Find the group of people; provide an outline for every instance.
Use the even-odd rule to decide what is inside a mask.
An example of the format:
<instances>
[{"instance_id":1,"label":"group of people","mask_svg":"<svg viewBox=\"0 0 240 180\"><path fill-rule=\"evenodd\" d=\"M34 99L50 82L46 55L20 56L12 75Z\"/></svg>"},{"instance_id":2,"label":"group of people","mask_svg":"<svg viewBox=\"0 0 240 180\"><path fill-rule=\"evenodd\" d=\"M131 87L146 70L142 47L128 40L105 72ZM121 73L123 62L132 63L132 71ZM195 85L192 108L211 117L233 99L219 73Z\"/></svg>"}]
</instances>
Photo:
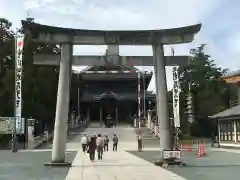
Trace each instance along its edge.
<instances>
[{"instance_id":1,"label":"group of people","mask_svg":"<svg viewBox=\"0 0 240 180\"><path fill-rule=\"evenodd\" d=\"M90 137L88 137L85 133L81 139L82 148L84 153L89 153L89 157L91 161L94 161L95 159L95 152L97 151L98 160L102 160L103 154L104 151L108 151L109 143L110 140L109 139L108 135L102 136L99 132L98 135L93 135ZM114 134L112 139L113 145L113 151L117 151L118 142L118 138L116 134Z\"/></svg>"}]
</instances>

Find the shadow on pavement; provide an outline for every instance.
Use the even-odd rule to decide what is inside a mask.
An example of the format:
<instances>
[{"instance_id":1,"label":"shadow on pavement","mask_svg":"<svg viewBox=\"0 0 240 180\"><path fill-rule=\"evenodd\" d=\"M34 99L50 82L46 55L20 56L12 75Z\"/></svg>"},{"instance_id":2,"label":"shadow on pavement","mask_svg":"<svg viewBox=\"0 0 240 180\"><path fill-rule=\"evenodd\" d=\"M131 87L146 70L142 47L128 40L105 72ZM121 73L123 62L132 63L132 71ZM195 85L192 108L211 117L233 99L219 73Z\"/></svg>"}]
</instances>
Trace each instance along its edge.
<instances>
[{"instance_id":1,"label":"shadow on pavement","mask_svg":"<svg viewBox=\"0 0 240 180\"><path fill-rule=\"evenodd\" d=\"M69 168L65 167L57 168L52 168L46 167L45 168L44 163L48 162L51 158L51 151L38 152L34 151L27 151L23 152L11 153L11 151L0 151L1 166L0 167L0 179L3 180L31 180L36 179L43 180L51 180L55 179L60 180L65 180L66 177L68 172ZM68 151L66 154L66 159L68 162L72 162L77 152L73 151Z\"/></svg>"},{"instance_id":2,"label":"shadow on pavement","mask_svg":"<svg viewBox=\"0 0 240 180\"><path fill-rule=\"evenodd\" d=\"M190 152L184 152L182 159L187 163L187 167L173 166L168 166L167 170L171 171L189 180L220 180L235 179L239 179L240 175L239 166L240 168L240 154L234 153L213 151L209 149L206 149L207 156L198 158L196 155L196 151ZM138 157L153 163L160 158L160 151L146 151L142 152L132 151L127 151L130 153Z\"/></svg>"}]
</instances>

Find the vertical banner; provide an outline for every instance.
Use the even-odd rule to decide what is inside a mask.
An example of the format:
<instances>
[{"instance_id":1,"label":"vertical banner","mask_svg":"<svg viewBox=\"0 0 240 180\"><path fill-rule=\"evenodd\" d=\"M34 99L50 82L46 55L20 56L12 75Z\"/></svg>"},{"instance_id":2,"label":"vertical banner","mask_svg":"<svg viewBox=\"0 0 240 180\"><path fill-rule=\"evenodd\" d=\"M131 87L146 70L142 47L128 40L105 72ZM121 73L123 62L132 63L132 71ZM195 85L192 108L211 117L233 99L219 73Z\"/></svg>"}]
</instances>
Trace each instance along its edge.
<instances>
[{"instance_id":1,"label":"vertical banner","mask_svg":"<svg viewBox=\"0 0 240 180\"><path fill-rule=\"evenodd\" d=\"M137 80L138 78L138 118L139 122L138 120L139 125L138 123L139 128L141 128L140 120L141 114L141 97L140 82L140 72L137 73L138 77Z\"/></svg>"},{"instance_id":2,"label":"vertical banner","mask_svg":"<svg viewBox=\"0 0 240 180\"><path fill-rule=\"evenodd\" d=\"M22 61L23 47L24 35L18 35L17 33L15 41L15 109L16 125L15 123L16 128L20 128L21 127L16 127L21 124L22 110L22 101L21 103L22 97Z\"/></svg>"},{"instance_id":3,"label":"vertical banner","mask_svg":"<svg viewBox=\"0 0 240 180\"><path fill-rule=\"evenodd\" d=\"M174 123L175 127L178 128L180 127L180 123L179 106L179 101L180 97L179 99L180 89L178 73L178 68L179 67L175 66L173 68L173 107Z\"/></svg>"}]
</instances>

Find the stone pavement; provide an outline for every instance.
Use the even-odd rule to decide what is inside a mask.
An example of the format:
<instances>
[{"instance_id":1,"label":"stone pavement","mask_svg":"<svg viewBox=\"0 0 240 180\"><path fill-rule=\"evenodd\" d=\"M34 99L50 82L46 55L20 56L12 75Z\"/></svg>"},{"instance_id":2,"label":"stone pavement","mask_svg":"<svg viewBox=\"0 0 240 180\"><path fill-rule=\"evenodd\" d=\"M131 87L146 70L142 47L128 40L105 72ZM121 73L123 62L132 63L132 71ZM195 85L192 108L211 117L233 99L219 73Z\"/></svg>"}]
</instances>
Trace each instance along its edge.
<instances>
[{"instance_id":1,"label":"stone pavement","mask_svg":"<svg viewBox=\"0 0 240 180\"><path fill-rule=\"evenodd\" d=\"M0 180L64 180L68 172L69 168L49 168L44 166L44 163L49 162L51 159L51 151L49 150L42 150L22 151L15 153L11 153L11 151L7 151L3 150L5 151L0 151ZM68 151L66 154L66 159L71 162L74 158L76 154L76 152L72 151Z\"/></svg>"},{"instance_id":2,"label":"stone pavement","mask_svg":"<svg viewBox=\"0 0 240 180\"><path fill-rule=\"evenodd\" d=\"M86 130L86 133L91 134L99 132L105 134L111 135L115 132L119 137L119 152L112 152L110 147L110 151L105 153L102 161L90 162L88 158L88 154L83 154L80 148L73 162L73 166L69 171L65 180L134 180L156 180L154 179L175 180L224 180L229 179L234 180L240 179L239 166L240 168L240 151L232 150L209 148L209 145L205 145L205 149L207 153L207 156L200 158L196 158L196 148L194 147L192 153L186 152L183 153L183 160L189 165L186 167L172 167L170 166L166 169L152 165L160 157L159 146L159 140L151 141L145 141L143 152L138 152L137 150L136 135L131 127L104 128L100 128L96 126L93 126Z\"/></svg>"},{"instance_id":3,"label":"stone pavement","mask_svg":"<svg viewBox=\"0 0 240 180\"><path fill-rule=\"evenodd\" d=\"M239 170L240 166L240 152L235 151L231 150L221 149L217 149L205 148L207 155L204 157L199 157L201 158L196 157L196 151L190 152L183 152L183 160L187 163L187 167L174 167L170 166L166 169L188 180L236 180L240 179L240 174ZM153 150L147 150L143 152L129 151L132 154L138 157L146 160L152 163L159 157L159 151L151 149Z\"/></svg>"},{"instance_id":4,"label":"stone pavement","mask_svg":"<svg viewBox=\"0 0 240 180\"><path fill-rule=\"evenodd\" d=\"M151 163L144 160L127 152L120 148L117 152L109 151L104 153L103 160L96 160L95 162L91 162L88 157L88 154L84 154L81 149L78 152L69 171L67 175L66 180L159 180L160 178L166 180L185 180L185 179L174 173L160 167L155 166Z\"/></svg>"},{"instance_id":5,"label":"stone pavement","mask_svg":"<svg viewBox=\"0 0 240 180\"><path fill-rule=\"evenodd\" d=\"M137 146L136 135L133 128L129 126L119 126L116 128L100 128L94 124L84 131L89 135L99 132L103 134L108 134L111 138L114 132L119 136L119 149L116 153L112 151L112 142L110 142L109 151L104 153L103 160L101 161L97 160L94 162L89 161L88 154L84 154L81 149L80 141L82 134L81 132L74 132L68 136L66 158L68 161L73 162L71 168L53 168L45 167L43 164L51 160L51 144L48 144L44 149L30 150L24 150L14 154L9 151L0 151L0 158L1 162L0 169L0 180L57 180L142 180L157 180L161 179L166 180L225 180L227 179L236 180L240 178L239 167L240 169L240 150L219 149L206 147L207 157L197 158L195 152L195 148L192 153L184 152L183 159L189 165L186 167L169 167L165 169L153 165L153 162L160 158L159 145L159 140L153 141L146 143L143 152L137 152Z\"/></svg>"},{"instance_id":6,"label":"stone pavement","mask_svg":"<svg viewBox=\"0 0 240 180\"><path fill-rule=\"evenodd\" d=\"M111 137L114 132L119 136L119 148L117 152L112 152L112 145L110 141L109 151L104 153L102 161L96 160L94 163L89 160L88 154L84 154L80 148L67 175L66 180L150 180L159 180L160 177L165 180L185 180L185 179L174 173L160 167L155 166L151 163L130 153L126 152L131 150L133 151L137 149L137 145L136 136L135 132L133 128L129 126L119 126L116 128L100 128L95 125L91 125L85 132L90 135L96 133L107 134Z\"/></svg>"},{"instance_id":7,"label":"stone pavement","mask_svg":"<svg viewBox=\"0 0 240 180\"><path fill-rule=\"evenodd\" d=\"M51 161L51 150L52 144L48 143L41 147L41 149L29 150L21 150L16 153L11 153L11 151L4 150L0 151L0 180L65 180L66 176L68 172L69 168L53 168L45 167L44 164ZM81 131L77 131L72 134L68 134L67 142L66 147L67 147L66 158L67 162L72 162L77 152L81 145L80 142L81 135Z\"/></svg>"}]
</instances>

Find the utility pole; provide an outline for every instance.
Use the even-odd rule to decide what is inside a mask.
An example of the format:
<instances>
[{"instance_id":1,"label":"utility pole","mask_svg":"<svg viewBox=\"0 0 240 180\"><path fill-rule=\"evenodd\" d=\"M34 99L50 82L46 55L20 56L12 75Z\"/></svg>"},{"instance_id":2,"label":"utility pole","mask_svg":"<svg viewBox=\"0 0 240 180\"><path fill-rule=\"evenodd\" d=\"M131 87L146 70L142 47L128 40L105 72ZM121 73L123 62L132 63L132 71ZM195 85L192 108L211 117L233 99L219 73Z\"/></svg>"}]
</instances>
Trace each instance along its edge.
<instances>
[{"instance_id":1,"label":"utility pole","mask_svg":"<svg viewBox=\"0 0 240 180\"><path fill-rule=\"evenodd\" d=\"M145 79L147 71L144 72L143 85L143 111L144 115L143 113L145 119L146 117L146 96L145 83Z\"/></svg>"},{"instance_id":2,"label":"utility pole","mask_svg":"<svg viewBox=\"0 0 240 180\"><path fill-rule=\"evenodd\" d=\"M3 44L4 34L3 30L4 24L3 26L4 22L0 19L0 83L1 81L1 80L4 73L4 58L3 51L4 53L3 48ZM0 116L2 112L2 111L3 103L2 105L1 94L0 97ZM1 82L0 84L1 87Z\"/></svg>"},{"instance_id":3,"label":"utility pole","mask_svg":"<svg viewBox=\"0 0 240 180\"><path fill-rule=\"evenodd\" d=\"M3 48L4 36L4 22L0 20L0 75L2 75L4 71L4 66L3 68L4 62L4 57L3 52L4 52Z\"/></svg>"},{"instance_id":4,"label":"utility pole","mask_svg":"<svg viewBox=\"0 0 240 180\"><path fill-rule=\"evenodd\" d=\"M80 84L79 80L80 82L79 77L80 73L78 73L77 84L78 85L77 89L78 87L77 92L77 98L78 102L77 100L78 104L78 110L77 113L79 117L81 112L80 108L81 110L80 103Z\"/></svg>"}]
</instances>

